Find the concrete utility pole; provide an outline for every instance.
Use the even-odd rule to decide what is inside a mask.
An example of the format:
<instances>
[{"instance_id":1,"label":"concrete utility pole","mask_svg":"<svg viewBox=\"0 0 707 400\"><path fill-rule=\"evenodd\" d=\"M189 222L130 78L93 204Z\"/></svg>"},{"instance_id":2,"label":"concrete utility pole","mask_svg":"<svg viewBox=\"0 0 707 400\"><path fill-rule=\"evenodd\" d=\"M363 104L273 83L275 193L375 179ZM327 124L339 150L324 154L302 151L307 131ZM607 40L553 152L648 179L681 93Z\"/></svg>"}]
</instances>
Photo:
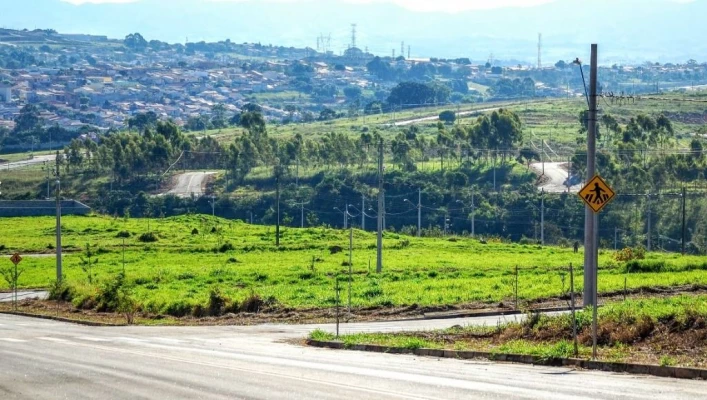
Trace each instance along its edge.
<instances>
[{"instance_id":1,"label":"concrete utility pole","mask_svg":"<svg viewBox=\"0 0 707 400\"><path fill-rule=\"evenodd\" d=\"M647 196L647 251L651 252L652 248L652 244L651 237L652 232L651 225L651 215L650 192Z\"/></svg>"},{"instance_id":2,"label":"concrete utility pole","mask_svg":"<svg viewBox=\"0 0 707 400\"><path fill-rule=\"evenodd\" d=\"M474 193L472 190L471 197L471 233L472 237L475 237L475 206L474 197Z\"/></svg>"},{"instance_id":3,"label":"concrete utility pole","mask_svg":"<svg viewBox=\"0 0 707 400\"><path fill-rule=\"evenodd\" d=\"M378 211L377 218L378 222L377 231L377 260L376 269L377 273L382 272L382 249L383 243L382 239L383 221L384 206L383 169L383 139L381 138L379 142L378 177L379 182L378 193Z\"/></svg>"},{"instance_id":4,"label":"concrete utility pole","mask_svg":"<svg viewBox=\"0 0 707 400\"><path fill-rule=\"evenodd\" d=\"M545 213L544 206L545 194L543 189L541 193L541 244L543 245L545 244L544 227L544 217Z\"/></svg>"},{"instance_id":5,"label":"concrete utility pole","mask_svg":"<svg viewBox=\"0 0 707 400\"><path fill-rule=\"evenodd\" d=\"M349 263L348 268L349 266L348 293L348 313L351 314L351 303L352 281L352 260L353 238L353 228L352 224L349 230ZM348 207L346 215L348 219L348 215L349 217L348 211Z\"/></svg>"},{"instance_id":6,"label":"concrete utility pole","mask_svg":"<svg viewBox=\"0 0 707 400\"><path fill-rule=\"evenodd\" d=\"M61 210L61 195L60 176L59 153L57 151L56 158L56 207L56 272L57 282L62 282L62 253Z\"/></svg>"},{"instance_id":7,"label":"concrete utility pole","mask_svg":"<svg viewBox=\"0 0 707 400\"><path fill-rule=\"evenodd\" d=\"M421 200L421 189L418 188L418 202L417 206L418 212L418 218L417 237L421 237L421 211L422 207Z\"/></svg>"},{"instance_id":8,"label":"concrete utility pole","mask_svg":"<svg viewBox=\"0 0 707 400\"><path fill-rule=\"evenodd\" d=\"M542 176L546 175L545 174L545 156L544 139L542 139L541 142L541 154L542 172Z\"/></svg>"},{"instance_id":9,"label":"concrete utility pole","mask_svg":"<svg viewBox=\"0 0 707 400\"><path fill-rule=\"evenodd\" d=\"M594 306L596 302L597 258L597 240L598 220L596 215L589 206L585 206L585 235L584 244L585 248L584 257L584 289L583 298L584 306ZM591 48L590 92L589 96L587 154L587 172L586 179L590 180L596 175L596 136L597 112L597 45L592 43Z\"/></svg>"},{"instance_id":10,"label":"concrete utility pole","mask_svg":"<svg viewBox=\"0 0 707 400\"><path fill-rule=\"evenodd\" d=\"M280 179L279 174L276 178L276 200L277 204L276 207L277 211L276 232L276 246L279 247L280 243Z\"/></svg>"},{"instance_id":11,"label":"concrete utility pole","mask_svg":"<svg viewBox=\"0 0 707 400\"><path fill-rule=\"evenodd\" d=\"M344 229L347 229L348 227L348 219L349 213L348 208L348 204L345 205L344 218Z\"/></svg>"},{"instance_id":12,"label":"concrete utility pole","mask_svg":"<svg viewBox=\"0 0 707 400\"><path fill-rule=\"evenodd\" d=\"M685 255L686 249L686 189L684 185L682 188L682 222L681 237L682 235L681 251L682 255Z\"/></svg>"},{"instance_id":13,"label":"concrete utility pole","mask_svg":"<svg viewBox=\"0 0 707 400\"><path fill-rule=\"evenodd\" d=\"M366 195L362 194L361 214L361 228L364 232L365 230L365 216L366 218L365 211L365 196Z\"/></svg>"}]
</instances>

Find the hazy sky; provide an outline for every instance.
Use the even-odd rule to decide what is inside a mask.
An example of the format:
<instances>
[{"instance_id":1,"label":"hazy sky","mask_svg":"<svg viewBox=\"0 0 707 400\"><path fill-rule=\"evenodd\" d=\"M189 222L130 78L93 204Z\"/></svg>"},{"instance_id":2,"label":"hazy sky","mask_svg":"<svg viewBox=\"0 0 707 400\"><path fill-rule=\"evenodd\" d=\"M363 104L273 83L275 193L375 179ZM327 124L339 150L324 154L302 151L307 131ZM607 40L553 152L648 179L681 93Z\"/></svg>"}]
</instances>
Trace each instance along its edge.
<instances>
[{"instance_id":1,"label":"hazy sky","mask_svg":"<svg viewBox=\"0 0 707 400\"><path fill-rule=\"evenodd\" d=\"M445 11L450 12L477 9L487 9L503 7L528 7L552 2L557 0L342 0L351 3L363 3L384 2L393 3L406 8L417 11ZM90 3L121 3L139 1L141 0L61 0L63 1L75 4ZM230 1L234 2L255 1L288 2L300 2L309 0L197 0L200 1ZM163 0L167 2L170 0Z\"/></svg>"}]
</instances>

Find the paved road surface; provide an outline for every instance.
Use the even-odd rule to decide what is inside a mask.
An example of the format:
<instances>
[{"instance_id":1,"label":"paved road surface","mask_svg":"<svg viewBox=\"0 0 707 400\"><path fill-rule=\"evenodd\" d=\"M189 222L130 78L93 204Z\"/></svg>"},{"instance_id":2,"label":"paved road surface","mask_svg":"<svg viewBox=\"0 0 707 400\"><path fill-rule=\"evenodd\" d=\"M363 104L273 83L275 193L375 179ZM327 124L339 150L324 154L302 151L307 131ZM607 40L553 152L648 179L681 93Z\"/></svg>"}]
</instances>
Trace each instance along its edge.
<instances>
[{"instance_id":1,"label":"paved road surface","mask_svg":"<svg viewBox=\"0 0 707 400\"><path fill-rule=\"evenodd\" d=\"M537 189L543 189L547 192L554 193L558 193L567 192L567 182L568 178L567 163L557 162L545 162L544 169L545 177L549 178ZM572 176L572 185L569 192L576 193L583 187L581 179L576 176ZM540 176L543 172L543 163L534 163L530 165Z\"/></svg>"},{"instance_id":2,"label":"paved road surface","mask_svg":"<svg viewBox=\"0 0 707 400\"><path fill-rule=\"evenodd\" d=\"M188 172L175 176L176 182L173 188L169 190L166 194L171 194L180 197L190 197L193 195L197 197L203 196L205 188L206 182L209 176L216 174L216 172Z\"/></svg>"},{"instance_id":3,"label":"paved road surface","mask_svg":"<svg viewBox=\"0 0 707 400\"><path fill-rule=\"evenodd\" d=\"M406 126L426 122L434 122L439 121L439 115L432 116L424 117L402 121L395 122L393 126ZM495 111L503 107L491 107L493 108L488 108L468 111L464 111L456 113L458 118L463 116L474 115L489 112Z\"/></svg>"},{"instance_id":4,"label":"paved road surface","mask_svg":"<svg viewBox=\"0 0 707 400\"><path fill-rule=\"evenodd\" d=\"M194 399L433 399L622 399L704 399L707 382L690 381L534 366L431 358L310 348L288 343L288 339L302 336L315 326L197 327L142 327L94 328L4 315L0 315L0 399ZM408 323L356 324L347 329L371 330L426 326L429 321L414 321ZM475 322L495 323L495 319L483 318ZM459 321L433 321L451 325Z\"/></svg>"},{"instance_id":5,"label":"paved road surface","mask_svg":"<svg viewBox=\"0 0 707 400\"><path fill-rule=\"evenodd\" d=\"M39 155L35 156L31 159L7 163L0 164L0 171L17 169L39 164L46 162L53 162L57 156L54 153L49 155Z\"/></svg>"},{"instance_id":6,"label":"paved road surface","mask_svg":"<svg viewBox=\"0 0 707 400\"><path fill-rule=\"evenodd\" d=\"M17 300L32 299L46 299L48 295L48 291L18 291L17 296ZM12 302L14 299L14 293L8 292L0 292L0 302Z\"/></svg>"}]
</instances>

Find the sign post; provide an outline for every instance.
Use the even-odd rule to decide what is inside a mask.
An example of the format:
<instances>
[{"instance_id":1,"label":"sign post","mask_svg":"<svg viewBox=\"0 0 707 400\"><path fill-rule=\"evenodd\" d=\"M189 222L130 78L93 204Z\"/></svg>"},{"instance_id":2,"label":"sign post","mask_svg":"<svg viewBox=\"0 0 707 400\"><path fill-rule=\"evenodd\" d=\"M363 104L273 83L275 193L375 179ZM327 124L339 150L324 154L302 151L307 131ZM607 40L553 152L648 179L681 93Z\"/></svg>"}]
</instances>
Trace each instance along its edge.
<instances>
[{"instance_id":1,"label":"sign post","mask_svg":"<svg viewBox=\"0 0 707 400\"><path fill-rule=\"evenodd\" d=\"M17 265L23 260L19 253L15 253L10 257L10 261L14 264L14 270L12 278L13 284L12 282L13 287L14 297L13 307L16 312L17 310L17 292L18 278L19 278L18 274Z\"/></svg>"},{"instance_id":2,"label":"sign post","mask_svg":"<svg viewBox=\"0 0 707 400\"><path fill-rule=\"evenodd\" d=\"M594 217L610 203L615 198L616 194L612 188L598 175L595 175L580 191L578 194L590 210L594 213ZM597 322L598 292L598 267L592 270L593 277L591 277L593 284L592 296L593 316L592 328L593 348L593 359L596 359L597 353ZM589 269L585 267L585 275Z\"/></svg>"}]
</instances>

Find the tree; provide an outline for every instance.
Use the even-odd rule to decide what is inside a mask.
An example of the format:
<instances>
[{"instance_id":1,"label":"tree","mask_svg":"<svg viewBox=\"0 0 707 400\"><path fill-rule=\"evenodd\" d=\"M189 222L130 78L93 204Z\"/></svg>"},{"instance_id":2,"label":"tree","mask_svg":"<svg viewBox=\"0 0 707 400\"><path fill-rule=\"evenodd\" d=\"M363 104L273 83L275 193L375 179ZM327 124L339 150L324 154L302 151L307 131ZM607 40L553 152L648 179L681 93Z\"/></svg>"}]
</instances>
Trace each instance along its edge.
<instances>
[{"instance_id":1,"label":"tree","mask_svg":"<svg viewBox=\"0 0 707 400\"><path fill-rule=\"evenodd\" d=\"M568 65L565 61L561 60L559 60L556 64L555 62L555 67L558 69L566 69Z\"/></svg>"},{"instance_id":2,"label":"tree","mask_svg":"<svg viewBox=\"0 0 707 400\"><path fill-rule=\"evenodd\" d=\"M435 90L428 85L415 82L402 82L392 89L387 101L391 106L404 107L411 107L435 102Z\"/></svg>"},{"instance_id":3,"label":"tree","mask_svg":"<svg viewBox=\"0 0 707 400\"><path fill-rule=\"evenodd\" d=\"M350 87L346 87L343 91L348 100L352 101L357 99L361 97L362 95L362 90L360 87L356 86L351 86Z\"/></svg>"},{"instance_id":4,"label":"tree","mask_svg":"<svg viewBox=\"0 0 707 400\"><path fill-rule=\"evenodd\" d=\"M390 64L384 61L380 57L376 57L366 65L368 72L372 73L377 77L382 80L393 80L397 78L397 73L390 65Z\"/></svg>"},{"instance_id":5,"label":"tree","mask_svg":"<svg viewBox=\"0 0 707 400\"><path fill-rule=\"evenodd\" d=\"M258 112L245 112L241 114L239 123L243 127L250 130L254 129L264 131L266 123L262 114Z\"/></svg>"},{"instance_id":6,"label":"tree","mask_svg":"<svg viewBox=\"0 0 707 400\"><path fill-rule=\"evenodd\" d=\"M367 115L372 115L379 114L383 113L383 104L379 101L372 101L367 104L364 108L364 113Z\"/></svg>"},{"instance_id":7,"label":"tree","mask_svg":"<svg viewBox=\"0 0 707 400\"><path fill-rule=\"evenodd\" d=\"M262 107L256 104L252 103L247 103L243 105L242 110L244 112L254 112L261 113L263 112Z\"/></svg>"},{"instance_id":8,"label":"tree","mask_svg":"<svg viewBox=\"0 0 707 400\"><path fill-rule=\"evenodd\" d=\"M30 104L26 104L20 111L19 115L14 120L15 124L14 133L28 132L33 131L41 126L40 112L36 105Z\"/></svg>"},{"instance_id":9,"label":"tree","mask_svg":"<svg viewBox=\"0 0 707 400\"><path fill-rule=\"evenodd\" d=\"M444 122L448 124L453 124L456 120L456 115L455 111L447 110L442 112L439 115L439 119Z\"/></svg>"},{"instance_id":10,"label":"tree","mask_svg":"<svg viewBox=\"0 0 707 400\"><path fill-rule=\"evenodd\" d=\"M143 37L140 33L134 33L126 36L123 42L125 46L133 50L139 51L145 49L148 45L148 43Z\"/></svg>"},{"instance_id":11,"label":"tree","mask_svg":"<svg viewBox=\"0 0 707 400\"><path fill-rule=\"evenodd\" d=\"M227 126L226 117L226 108L224 104L220 103L212 106L212 113L211 124L217 129L225 128Z\"/></svg>"},{"instance_id":12,"label":"tree","mask_svg":"<svg viewBox=\"0 0 707 400\"><path fill-rule=\"evenodd\" d=\"M504 72L503 71L502 67L498 66L495 66L491 68L491 73L493 74L500 75Z\"/></svg>"},{"instance_id":13,"label":"tree","mask_svg":"<svg viewBox=\"0 0 707 400\"><path fill-rule=\"evenodd\" d=\"M336 112L333 110L329 108L325 107L320 113L319 120L321 121L325 121L330 120L336 118Z\"/></svg>"}]
</instances>

